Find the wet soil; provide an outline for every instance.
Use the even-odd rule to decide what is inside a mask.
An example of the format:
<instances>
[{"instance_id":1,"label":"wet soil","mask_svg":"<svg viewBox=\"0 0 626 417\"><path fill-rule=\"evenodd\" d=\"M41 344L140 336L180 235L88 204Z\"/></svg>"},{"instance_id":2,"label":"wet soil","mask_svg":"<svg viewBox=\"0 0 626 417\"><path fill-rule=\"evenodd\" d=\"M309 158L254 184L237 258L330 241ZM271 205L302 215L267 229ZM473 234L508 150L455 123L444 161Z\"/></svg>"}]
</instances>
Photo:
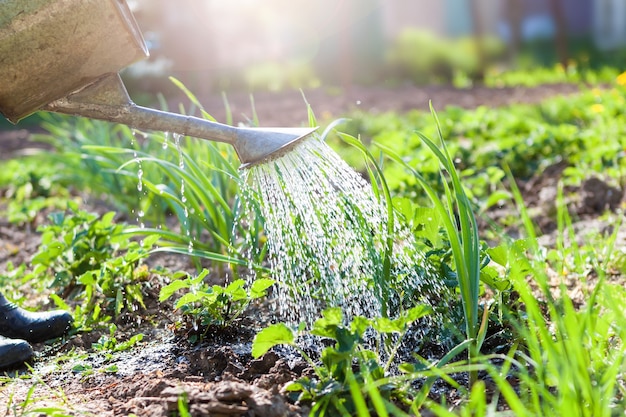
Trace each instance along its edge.
<instances>
[{"instance_id":1,"label":"wet soil","mask_svg":"<svg viewBox=\"0 0 626 417\"><path fill-rule=\"evenodd\" d=\"M156 274L149 279L151 284L144 295L147 309L117 318L118 329L115 336L120 343L139 333L145 335L142 342L128 350L111 354L96 351L93 344L108 331L97 330L34 346L37 355L32 364L32 370L25 367L3 372L20 378L0 379L0 410L13 410L17 414L41 408L60 409L71 415L124 416L164 416L177 415L180 399L185 401L192 416L304 416L309 412L307 405L290 402L284 392L285 384L311 372L300 358L286 351L271 352L255 361L250 354L250 344L255 333L269 320L262 306L256 306L239 322L227 329L209 329L209 337L200 344L189 344L187 334L178 327L180 317L170 303L158 303L158 291L164 280ZM573 93L579 88L568 84L528 89L491 90L487 89L458 90L442 87L396 89L356 89L345 95L336 95L320 90L305 94L318 115L337 117L356 107L368 111L405 111L416 108L427 109L430 99L438 109L452 104L471 108L480 105L497 106L520 102L537 102L551 95ZM610 233L611 225L602 215L606 209L615 209L622 205L624 191L590 177L579 189L571 189L569 193L576 208L575 218L580 240L590 228ZM556 165L520 186L533 217L541 229L543 245L555 245L554 205L557 184L564 167ZM36 231L36 223L46 221L39 217L34 224L23 226L12 225L0 217L0 274L5 274L10 262L16 265L27 263L41 241ZM256 110L263 125L296 125L307 119L300 92L255 95ZM0 159L26 152L33 144L28 141L30 130L15 129L0 133ZM185 257L162 256L149 260L152 266L165 266L171 270L192 269ZM228 97L235 119L244 120L250 113L248 95ZM27 298L26 306L41 309L51 308L45 294L34 294L27 284L19 288ZM203 102L220 121L221 97L209 97ZM500 207L486 214L494 221L510 215L512 208ZM584 290L579 283L573 283L569 289L577 302L584 303ZM452 405L458 397L454 391L441 389ZM626 236L618 234L618 244L626 243ZM508 233L515 235L518 231L511 229ZM559 287L555 277L554 290Z\"/></svg>"}]
</instances>

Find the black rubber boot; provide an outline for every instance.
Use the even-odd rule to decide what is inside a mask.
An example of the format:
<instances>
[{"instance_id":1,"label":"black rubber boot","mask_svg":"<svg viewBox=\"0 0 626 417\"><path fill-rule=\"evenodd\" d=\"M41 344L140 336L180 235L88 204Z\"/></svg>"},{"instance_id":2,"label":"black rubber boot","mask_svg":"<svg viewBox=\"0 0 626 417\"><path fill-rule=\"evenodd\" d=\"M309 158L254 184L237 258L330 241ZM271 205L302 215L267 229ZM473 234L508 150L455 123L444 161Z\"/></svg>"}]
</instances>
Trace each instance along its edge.
<instances>
[{"instance_id":1,"label":"black rubber boot","mask_svg":"<svg viewBox=\"0 0 626 417\"><path fill-rule=\"evenodd\" d=\"M0 293L0 335L12 339L22 339L29 342L40 342L62 336L70 329L73 318L68 312L60 310L45 312L31 312L23 309L7 301L4 296Z\"/></svg>"},{"instance_id":2,"label":"black rubber boot","mask_svg":"<svg viewBox=\"0 0 626 417\"><path fill-rule=\"evenodd\" d=\"M30 345L26 341L17 339L8 339L0 337L0 369L4 369L19 366L28 361L33 355L33 351Z\"/></svg>"}]
</instances>

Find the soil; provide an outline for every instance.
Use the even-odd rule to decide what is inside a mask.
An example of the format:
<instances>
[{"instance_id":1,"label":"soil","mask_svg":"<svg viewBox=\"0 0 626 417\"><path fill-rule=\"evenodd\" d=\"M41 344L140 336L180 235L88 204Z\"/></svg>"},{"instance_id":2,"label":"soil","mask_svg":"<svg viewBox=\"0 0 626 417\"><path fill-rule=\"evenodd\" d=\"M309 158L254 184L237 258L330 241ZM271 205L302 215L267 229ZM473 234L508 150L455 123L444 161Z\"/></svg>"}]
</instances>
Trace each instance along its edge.
<instances>
[{"instance_id":1,"label":"soil","mask_svg":"<svg viewBox=\"0 0 626 417\"><path fill-rule=\"evenodd\" d=\"M45 344L34 345L36 356L31 367L4 371L9 375L21 375L20 379L0 380L0 409L27 411L46 407L61 409L73 415L122 416L168 416L177 413L180 398L185 398L192 416L304 416L309 412L307 405L291 403L283 391L285 384L311 371L303 361L288 351L276 350L255 361L250 355L250 343L255 333L267 320L266 314L248 313L242 321L227 329L209 329L210 338L199 344L190 344L186 334L175 327L180 318L169 303L158 303L158 293L163 281L156 275L151 278L151 289L144 294L147 309L118 317L116 337L120 343L139 333L144 335L143 341L131 349L110 355L94 350L93 345L107 331L99 330L77 334ZM321 90L305 92L306 98L318 115L336 117L356 108L371 112L394 111L401 113L413 109L427 110L430 99L437 108L454 105L470 108L483 105L498 106L523 102L535 103L553 95L576 93L578 87L570 85L555 85L536 88L514 88L494 90L485 88L463 90L441 87L389 89L375 88L355 88L348 94L337 96ZM578 189L570 190L577 208L576 227L582 240L589 228L611 232L611 225L600 216L607 209L616 209L623 201L623 190L612 187L596 178L590 178ZM553 207L558 179L565 166L555 165L521 186L529 208L541 229L543 245L554 245ZM255 108L263 126L289 126L301 124L307 118L301 92L255 94ZM37 223L44 221L43 216L30 225L18 227L0 218L0 274L5 274L9 262L18 265L28 262L40 242L36 229ZM0 159L13 157L39 145L29 141L30 130L16 129L0 133ZM250 113L249 95L229 95L229 104L237 121L244 121ZM153 266L162 265L173 270L192 269L185 257L162 256L149 260ZM23 286L27 306L40 309L51 308L45 297ZM201 100L218 120L224 120L222 98L217 96ZM584 288L572 283L571 294L580 304L584 302ZM505 207L493 210L488 214L493 220L505 216L511 211ZM450 391L445 394L453 404L456 393ZM626 236L618 235L618 240L626 244ZM258 312L264 306L254 306Z\"/></svg>"}]
</instances>

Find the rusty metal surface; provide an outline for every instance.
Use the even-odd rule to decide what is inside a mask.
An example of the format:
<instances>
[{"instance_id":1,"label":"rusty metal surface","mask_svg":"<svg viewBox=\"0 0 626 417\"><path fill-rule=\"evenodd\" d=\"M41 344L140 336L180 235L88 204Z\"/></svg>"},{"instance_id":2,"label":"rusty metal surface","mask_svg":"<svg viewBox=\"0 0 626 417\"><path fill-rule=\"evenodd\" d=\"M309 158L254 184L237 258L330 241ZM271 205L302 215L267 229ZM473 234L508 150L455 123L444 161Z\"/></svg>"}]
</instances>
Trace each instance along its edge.
<instances>
[{"instance_id":1,"label":"rusty metal surface","mask_svg":"<svg viewBox=\"0 0 626 417\"><path fill-rule=\"evenodd\" d=\"M147 56L148 52L139 29L124 0L0 0L0 112L11 121L15 122L55 100L60 99L109 73L116 73L123 68Z\"/></svg>"}]
</instances>

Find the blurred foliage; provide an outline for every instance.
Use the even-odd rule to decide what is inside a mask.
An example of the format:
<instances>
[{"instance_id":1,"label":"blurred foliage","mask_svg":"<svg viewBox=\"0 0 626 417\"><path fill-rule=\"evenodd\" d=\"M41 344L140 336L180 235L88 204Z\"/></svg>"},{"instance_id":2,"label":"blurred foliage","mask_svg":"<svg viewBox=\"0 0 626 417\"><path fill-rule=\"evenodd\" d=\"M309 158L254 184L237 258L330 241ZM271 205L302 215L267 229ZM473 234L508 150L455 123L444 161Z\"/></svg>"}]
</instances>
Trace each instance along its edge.
<instances>
[{"instance_id":1,"label":"blurred foliage","mask_svg":"<svg viewBox=\"0 0 626 417\"><path fill-rule=\"evenodd\" d=\"M457 78L476 78L483 64L493 63L502 57L505 51L505 45L496 38L486 38L481 41L487 63L481 63L479 57L478 44L475 38L467 37L455 39L445 39L429 32L411 28L403 30L388 50L386 58L386 68L387 74L398 81L409 80L418 85L438 83L451 84Z\"/></svg>"},{"instance_id":2,"label":"blurred foliage","mask_svg":"<svg viewBox=\"0 0 626 417\"><path fill-rule=\"evenodd\" d=\"M455 165L461 172L464 184L471 192L471 197L491 206L505 195L496 193L504 176L503 167L507 165L516 179L527 180L541 174L546 167L564 161L569 167L564 174L565 184L580 185L582 179L594 174L613 184L623 184L626 174L626 161L624 157L626 130L623 109L625 103L626 91L620 82L626 83L626 76L620 76L614 80L614 87L607 89L585 89L579 94L551 98L537 105L516 105L499 108L480 107L469 110L451 106L439 111L442 122L442 131L451 153L455 156ZM437 182L438 162L431 159L413 130L418 129L428 136L436 134L426 112L412 111L402 115L390 112L377 115L353 112L341 130L355 136L360 135L365 143L376 142L393 149L414 166L418 166L421 173L434 187ZM411 197L422 192L412 177L397 165L389 164L384 170L391 190L404 196ZM363 166L358 156L341 148L340 153L355 167Z\"/></svg>"},{"instance_id":3,"label":"blurred foliage","mask_svg":"<svg viewBox=\"0 0 626 417\"><path fill-rule=\"evenodd\" d=\"M66 207L68 201L73 198L70 191L72 184L64 181L59 173L62 169L61 165L48 161L43 154L36 154L3 162L3 168L0 172L0 197L6 198L6 208L0 214L5 215L9 222L22 225L28 225L33 222L39 213L46 209L62 209Z\"/></svg>"},{"instance_id":4,"label":"blurred foliage","mask_svg":"<svg viewBox=\"0 0 626 417\"><path fill-rule=\"evenodd\" d=\"M269 61L246 68L242 72L241 78L248 90L253 91L278 91L287 89L310 88L314 88L319 86L321 82L316 75L312 66L305 61L299 60L292 60L294 61L282 62Z\"/></svg>"}]
</instances>

